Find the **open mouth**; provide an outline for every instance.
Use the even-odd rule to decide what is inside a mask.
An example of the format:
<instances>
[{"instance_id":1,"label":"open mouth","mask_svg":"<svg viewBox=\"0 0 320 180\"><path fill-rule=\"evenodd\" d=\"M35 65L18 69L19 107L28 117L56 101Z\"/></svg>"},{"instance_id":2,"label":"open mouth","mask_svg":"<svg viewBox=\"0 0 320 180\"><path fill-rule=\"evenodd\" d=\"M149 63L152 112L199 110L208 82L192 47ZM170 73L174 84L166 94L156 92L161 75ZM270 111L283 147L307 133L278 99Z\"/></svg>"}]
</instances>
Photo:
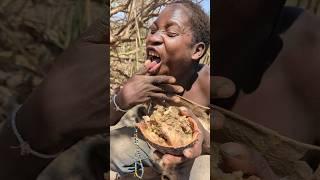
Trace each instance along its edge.
<instances>
[{"instance_id":1,"label":"open mouth","mask_svg":"<svg viewBox=\"0 0 320 180\"><path fill-rule=\"evenodd\" d=\"M147 59L151 60L152 61L156 61L154 62L160 63L161 61L161 59L159 53L158 54L155 50L151 49L148 49L147 52Z\"/></svg>"}]
</instances>

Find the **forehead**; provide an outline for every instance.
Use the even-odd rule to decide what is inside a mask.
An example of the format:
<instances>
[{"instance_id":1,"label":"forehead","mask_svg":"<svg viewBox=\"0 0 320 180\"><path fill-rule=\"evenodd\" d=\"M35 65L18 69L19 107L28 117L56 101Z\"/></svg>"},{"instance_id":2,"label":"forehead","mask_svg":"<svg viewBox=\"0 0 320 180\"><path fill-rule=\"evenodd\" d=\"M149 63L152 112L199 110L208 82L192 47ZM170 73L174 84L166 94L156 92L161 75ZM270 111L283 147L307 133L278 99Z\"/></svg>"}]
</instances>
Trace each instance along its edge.
<instances>
[{"instance_id":1,"label":"forehead","mask_svg":"<svg viewBox=\"0 0 320 180\"><path fill-rule=\"evenodd\" d=\"M173 4L165 7L161 12L155 22L158 25L166 25L169 23L175 24L182 27L191 26L190 17L188 12L188 8L180 4Z\"/></svg>"}]
</instances>

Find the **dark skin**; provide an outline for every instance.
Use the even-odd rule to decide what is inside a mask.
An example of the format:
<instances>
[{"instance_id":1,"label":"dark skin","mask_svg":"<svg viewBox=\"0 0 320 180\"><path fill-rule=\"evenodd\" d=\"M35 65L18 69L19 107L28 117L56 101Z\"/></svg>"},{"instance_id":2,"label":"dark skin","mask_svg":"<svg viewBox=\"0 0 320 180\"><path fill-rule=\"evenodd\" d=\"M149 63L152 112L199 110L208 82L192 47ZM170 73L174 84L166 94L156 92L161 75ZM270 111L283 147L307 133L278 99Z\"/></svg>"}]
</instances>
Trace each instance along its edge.
<instances>
[{"instance_id":1,"label":"dark skin","mask_svg":"<svg viewBox=\"0 0 320 180\"><path fill-rule=\"evenodd\" d=\"M99 21L89 29L86 33L58 58L44 81L30 96L18 112L16 120L18 130L24 139L28 141L32 148L42 153L53 154L68 148L82 138L94 134L105 133L107 117L112 117L107 123L110 124L115 124L123 114L111 110L110 114L106 113L108 109L113 109L113 105L109 106L107 94L108 75L107 56L109 48L106 42L108 36L107 21ZM18 145L17 139L12 132L10 126L2 126L0 132L0 151L2 155L0 162L0 179L21 180L34 180L38 175L53 159L40 159L32 155L26 156L20 156L20 149L13 149L9 147ZM149 76L157 70L156 66L146 62L146 67L140 75L135 76L143 85L145 81L149 81L149 86L154 85L150 82L162 82L160 84L170 86L168 91L177 93L174 88L188 83L185 78L181 78L183 70L172 69L180 73L175 77L175 81L171 81L174 74L169 73L156 76ZM198 77L193 83L191 87L203 87L205 82L208 88L209 78L208 72L209 68L205 66L201 70L197 72ZM183 56L190 55L187 67L192 67L193 56L199 56L197 49L202 49L200 56L204 51L200 42L200 46L188 44L188 53ZM199 96L195 98L198 103L206 104L205 100L201 101L203 94L210 92L197 92ZM208 150L208 146L201 140L198 147ZM208 139L208 135L201 131L199 138ZM187 35L184 42L190 42L191 35ZM196 89L192 88L184 94L190 93ZM137 102L135 99L130 106ZM192 156L197 154L192 152ZM206 78L202 77L207 74Z\"/></svg>"},{"instance_id":2,"label":"dark skin","mask_svg":"<svg viewBox=\"0 0 320 180\"><path fill-rule=\"evenodd\" d=\"M271 55L270 47L275 47L268 40L285 1L274 0L242 1L236 4L231 0L219 1L215 4L216 10L215 23L216 49L216 62L213 73L233 79L237 86L245 84L257 84L258 88L248 87L250 88L236 87L242 90L232 110L244 116L265 126L273 129L286 136L305 142L314 144L320 136L317 132L318 123L316 121L319 117L317 106L319 90L318 76L320 78L319 69L319 39L319 26L318 17L305 13L300 16L287 31L281 35L283 42L283 47L280 53L271 58L276 59L266 72L262 71L263 67L255 66L259 59ZM251 147L244 147L241 145L230 143L223 147L225 151L232 152L236 156L226 156L232 153L226 153L225 161L230 170L241 170L245 172L249 171L263 179L278 179L270 169L270 167L263 165L267 162L256 157L257 153L252 152ZM223 126L223 121L217 123L221 129ZM239 167L239 160L243 162ZM258 165L262 165L261 169L253 167L261 167ZM247 68L237 68L242 66ZM267 172L262 172L264 168ZM247 157L241 159L238 157ZM263 50L267 50L265 54Z\"/></svg>"},{"instance_id":3,"label":"dark skin","mask_svg":"<svg viewBox=\"0 0 320 180\"><path fill-rule=\"evenodd\" d=\"M156 21L151 25L149 34L146 39L146 54L150 54L154 53L160 56L160 60L154 60L148 56L144 68L125 83L123 84L123 88L117 93L117 102L122 109L128 109L138 104L154 99L180 101L174 94L179 94L201 105L205 106L209 106L209 96L210 70L208 66L200 66L197 62L205 51L205 45L203 42L193 43L191 25L189 18L188 9L182 5L176 4L167 6L160 14ZM189 159L193 159L203 153L209 153L210 135L199 123L199 127L198 141L195 146L184 151L184 156L173 156L167 154L161 157L167 166L172 166L183 162ZM111 113L118 116L111 117L113 122L117 122L123 113L115 112L111 105ZM181 110L183 114L187 114L197 120L192 113L186 110Z\"/></svg>"},{"instance_id":4,"label":"dark skin","mask_svg":"<svg viewBox=\"0 0 320 180\"><path fill-rule=\"evenodd\" d=\"M106 18L97 22L58 58L50 71L42 83L29 97L18 112L16 118L17 129L25 140L29 143L34 150L44 153L51 154L55 154L63 150L68 148L82 138L94 134L105 133L105 125L107 117L106 111L109 107L107 101L107 85L108 81L107 54L108 47L106 42L108 29ZM32 155L24 156L20 156L20 149L12 149L11 146L17 146L18 142L12 131L11 126L7 125L0 128L0 150L1 154L0 167L0 179L21 180L34 180L38 175L53 159L42 159Z\"/></svg>"},{"instance_id":5,"label":"dark skin","mask_svg":"<svg viewBox=\"0 0 320 180\"><path fill-rule=\"evenodd\" d=\"M259 123L276 130L282 134L300 141L312 144L320 140L318 130L319 124L316 120L320 118L319 109L319 102L320 96L318 92L320 91L319 80L320 74L318 70L320 66L319 56L320 42L318 38L320 27L320 19L317 17L306 12L301 15L287 31L281 35L284 45L279 55L275 61L266 72L263 76L260 86L254 93L248 94L242 93L234 107L233 110L240 113L253 120ZM249 111L247 108L252 101L256 101L256 111ZM268 109L268 113L263 113L263 109ZM282 102L289 102L287 103L279 103ZM276 89L271 87L277 87Z\"/></svg>"},{"instance_id":6,"label":"dark skin","mask_svg":"<svg viewBox=\"0 0 320 180\"><path fill-rule=\"evenodd\" d=\"M169 6L160 14L158 19L153 24L150 29L151 29L146 41L147 51L154 51L160 55L161 61L156 64L151 64L150 72L139 73L127 81L123 86L119 93L119 105L125 109L130 108L139 103L148 101L151 98L162 98L168 100L176 100L167 96L165 93L182 93L185 88L183 95L190 98L200 104L204 105L208 105L209 90L201 87L208 87L209 73L209 67L206 66L200 70L198 64L193 63L204 53L204 45L202 42L194 45L191 44L192 34L188 17L183 6L174 11L173 12L173 7ZM153 85L154 83L158 84L162 84L161 89ZM157 76L146 77L142 75L151 75L155 75ZM197 95L193 92L200 89ZM147 64L152 61L148 59L146 63ZM143 84L150 84L146 88ZM164 31L160 36L159 31ZM192 77L198 74L196 79ZM191 72L189 73L185 73L186 70ZM166 91L161 91L162 87Z\"/></svg>"},{"instance_id":7,"label":"dark skin","mask_svg":"<svg viewBox=\"0 0 320 180\"><path fill-rule=\"evenodd\" d=\"M245 145L234 142L228 142L220 145L220 149L222 160L220 167L226 172L241 171L251 176L248 178L254 180L257 179L275 180L279 179L276 175L272 170L265 159L256 151ZM213 76L211 78L211 82L216 82L211 84L211 98L214 100L231 97L235 92L235 86L233 82L229 79L224 77ZM214 112L214 116L211 116L213 122L212 125L213 130L218 130L223 128L224 123L225 119L224 115L218 112Z\"/></svg>"},{"instance_id":8,"label":"dark skin","mask_svg":"<svg viewBox=\"0 0 320 180\"><path fill-rule=\"evenodd\" d=\"M319 58L320 43L319 39L320 25L320 21L318 17L307 12L303 12L294 22L288 30L280 35L283 42L283 47L274 62L263 75L258 88L253 93L247 93L241 92L232 110L267 127L271 128L282 134L300 141L311 144L316 144L319 140L319 135L318 130L319 124L317 120L320 116L319 111L319 79L320 75L319 71L320 63ZM233 143L228 143L224 146L223 150L230 153L225 153L225 164L227 164L228 169L233 171L240 170L256 175L263 179L279 179L272 171L265 161L255 152L248 147ZM246 157L241 159L238 157Z\"/></svg>"}]
</instances>

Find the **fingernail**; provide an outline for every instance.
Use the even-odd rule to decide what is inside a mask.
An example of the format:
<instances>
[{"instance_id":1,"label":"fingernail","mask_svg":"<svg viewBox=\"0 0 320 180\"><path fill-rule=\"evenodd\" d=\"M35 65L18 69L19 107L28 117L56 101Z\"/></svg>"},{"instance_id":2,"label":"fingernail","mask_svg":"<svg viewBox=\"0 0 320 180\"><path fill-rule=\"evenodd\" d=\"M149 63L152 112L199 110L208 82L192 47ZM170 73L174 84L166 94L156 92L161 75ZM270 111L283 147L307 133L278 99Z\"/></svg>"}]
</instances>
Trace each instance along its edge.
<instances>
[{"instance_id":1,"label":"fingernail","mask_svg":"<svg viewBox=\"0 0 320 180\"><path fill-rule=\"evenodd\" d=\"M169 82L171 83L175 83L176 81L177 80L173 77L171 78L170 78Z\"/></svg>"},{"instance_id":2,"label":"fingernail","mask_svg":"<svg viewBox=\"0 0 320 180\"><path fill-rule=\"evenodd\" d=\"M185 91L184 90L184 88L183 87L179 87L178 91L181 92Z\"/></svg>"}]
</instances>

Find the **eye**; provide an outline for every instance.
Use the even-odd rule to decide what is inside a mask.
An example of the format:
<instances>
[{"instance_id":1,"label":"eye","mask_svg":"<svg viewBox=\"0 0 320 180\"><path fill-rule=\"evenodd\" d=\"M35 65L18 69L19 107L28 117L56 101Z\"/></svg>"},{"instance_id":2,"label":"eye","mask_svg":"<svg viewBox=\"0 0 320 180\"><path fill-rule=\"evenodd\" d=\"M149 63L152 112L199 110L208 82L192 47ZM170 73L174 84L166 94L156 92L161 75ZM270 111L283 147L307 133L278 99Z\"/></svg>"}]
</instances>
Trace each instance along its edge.
<instances>
[{"instance_id":1,"label":"eye","mask_svg":"<svg viewBox=\"0 0 320 180\"><path fill-rule=\"evenodd\" d=\"M157 29L155 26L156 25L152 25L149 29L149 33L153 34L156 33Z\"/></svg>"},{"instance_id":2,"label":"eye","mask_svg":"<svg viewBox=\"0 0 320 180\"><path fill-rule=\"evenodd\" d=\"M178 36L178 33L174 32L169 32L171 31L167 32L167 36L170 37L174 37Z\"/></svg>"}]
</instances>

